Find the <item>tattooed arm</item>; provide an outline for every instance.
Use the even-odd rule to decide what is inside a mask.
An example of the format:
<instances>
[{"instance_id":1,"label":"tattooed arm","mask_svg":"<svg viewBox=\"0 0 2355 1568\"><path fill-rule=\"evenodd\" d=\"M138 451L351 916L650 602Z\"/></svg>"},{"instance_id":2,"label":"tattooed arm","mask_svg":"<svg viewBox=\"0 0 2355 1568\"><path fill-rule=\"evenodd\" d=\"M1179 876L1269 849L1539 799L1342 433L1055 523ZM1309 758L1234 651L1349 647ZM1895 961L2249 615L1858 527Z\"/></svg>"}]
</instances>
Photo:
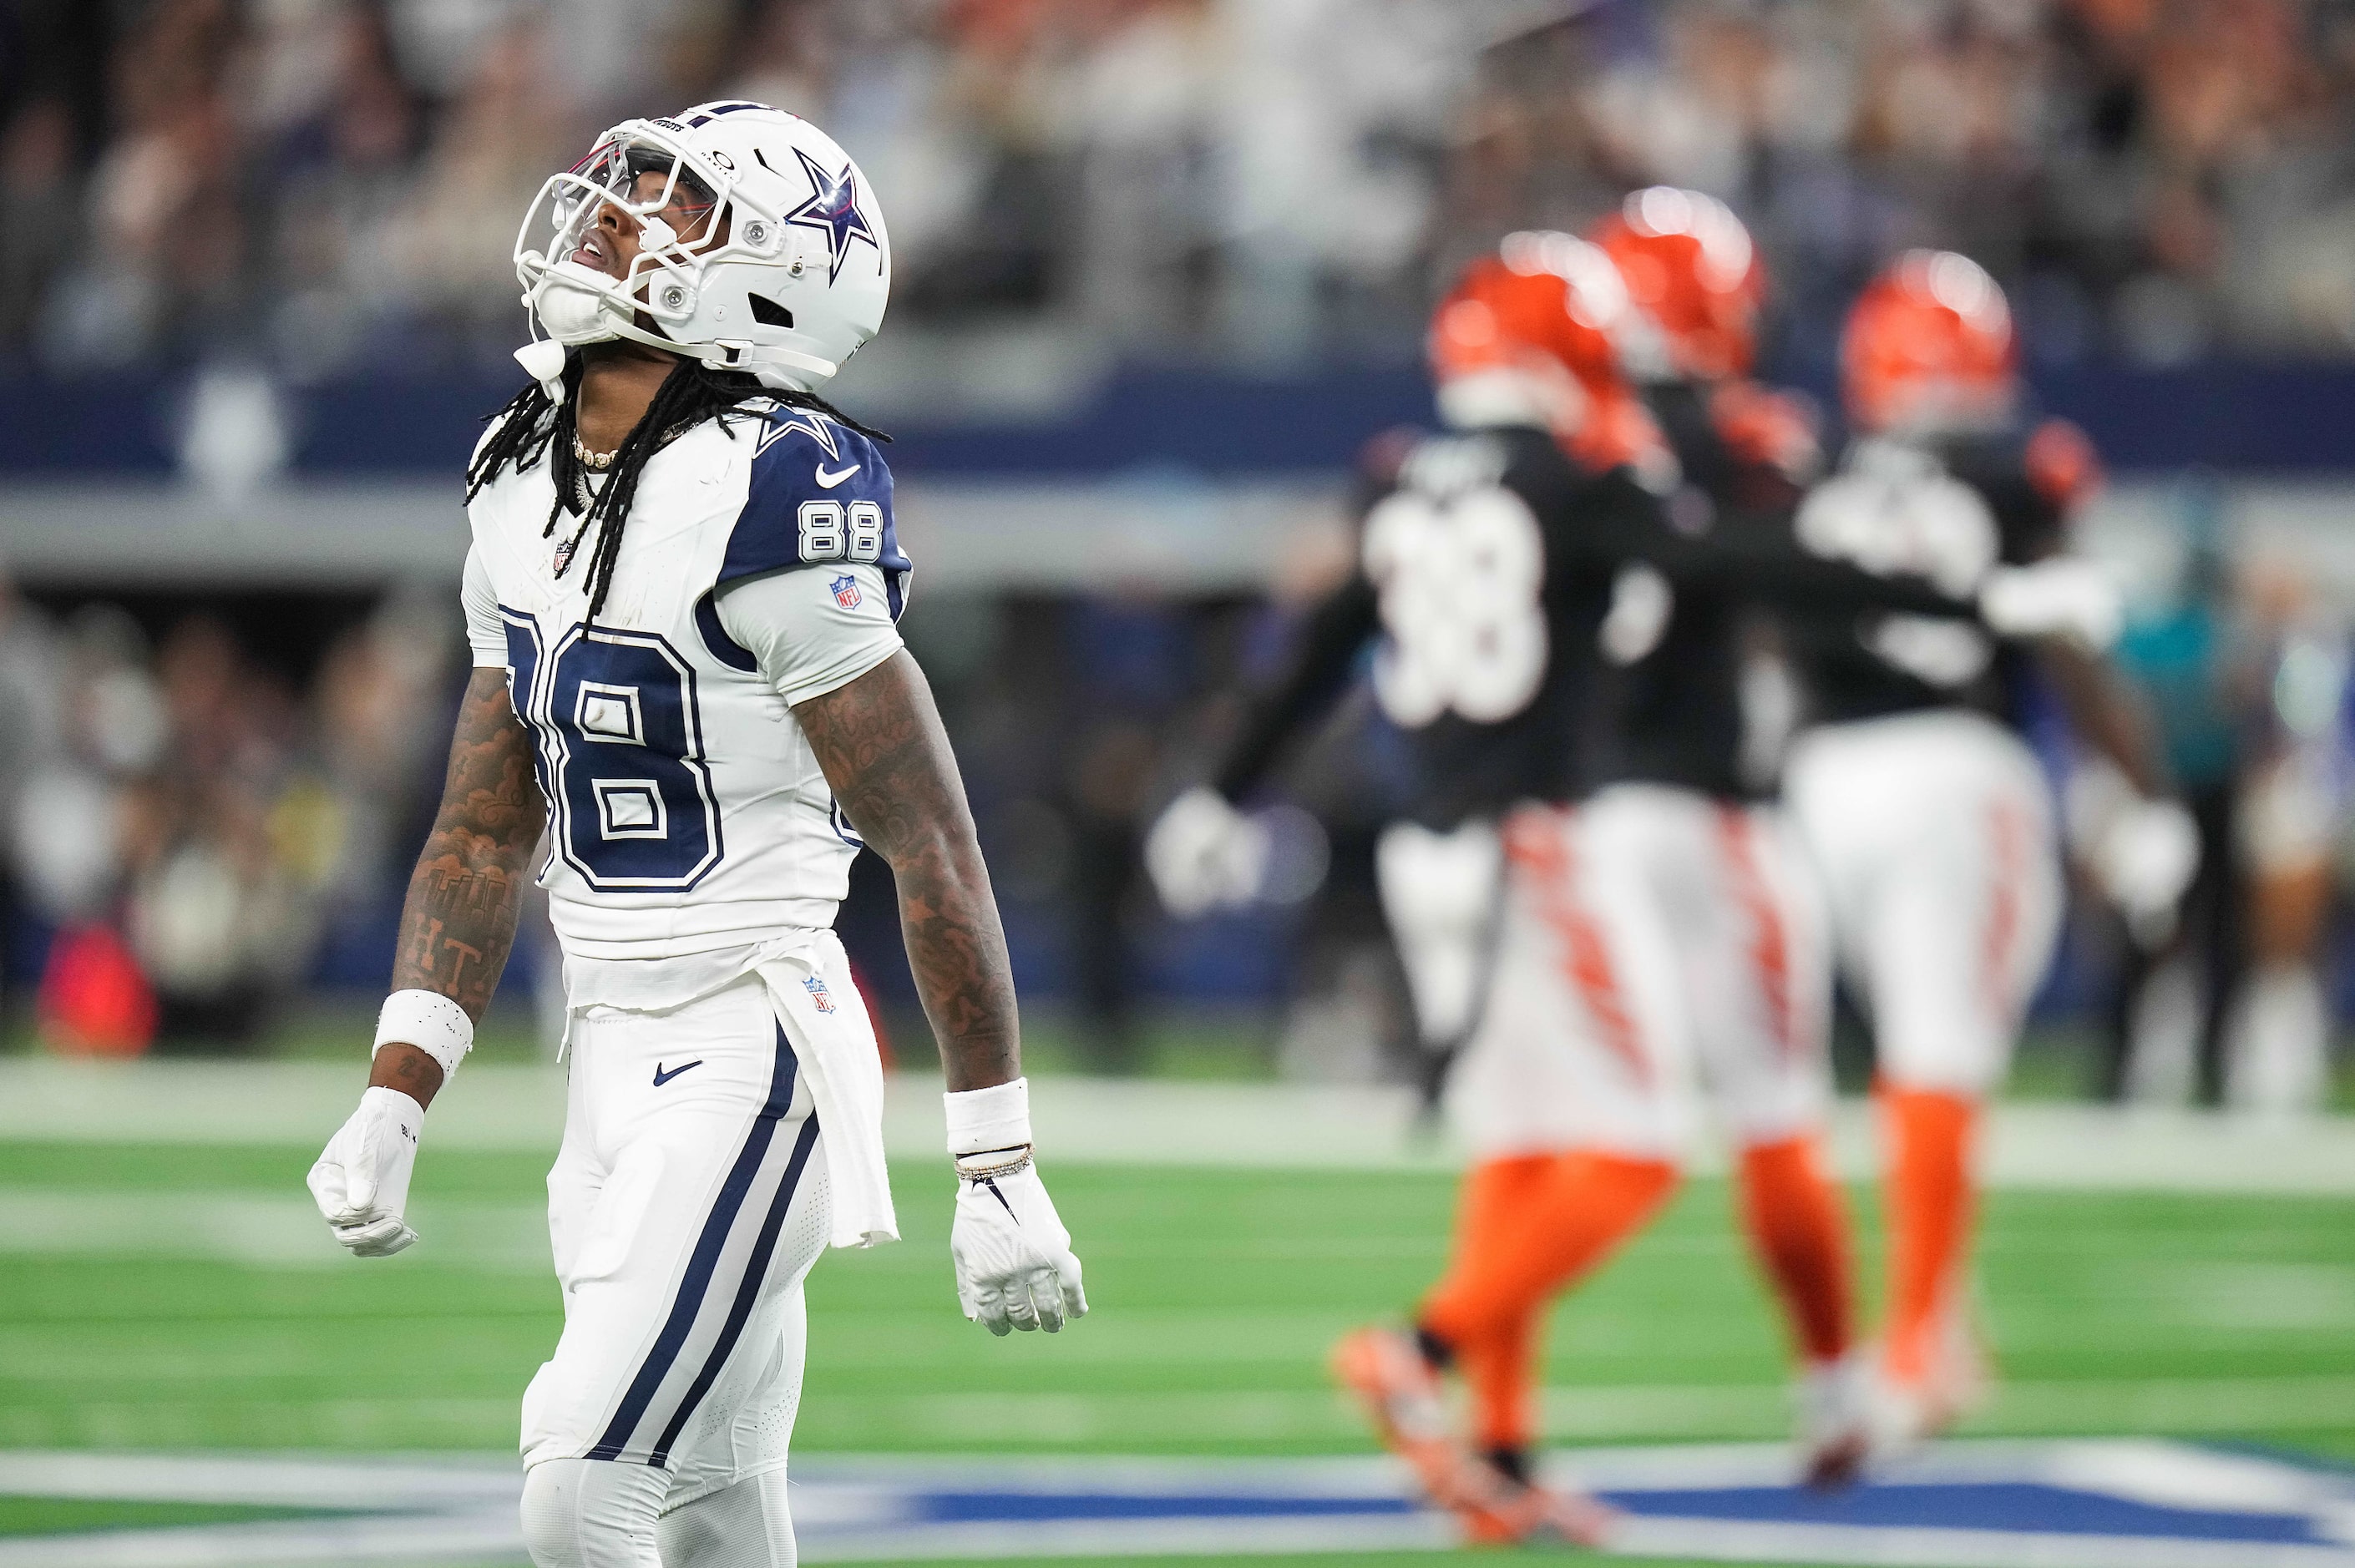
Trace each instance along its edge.
<instances>
[{"instance_id":1,"label":"tattooed arm","mask_svg":"<svg viewBox=\"0 0 2355 1568\"><path fill-rule=\"evenodd\" d=\"M845 813L865 841L893 868L910 964L942 1057L950 1092L1005 1084L1020 1075L1018 1027L1012 979L1003 932L957 767L928 685L915 661L903 650L861 677L793 709Z\"/></svg>"},{"instance_id":2,"label":"tattooed arm","mask_svg":"<svg viewBox=\"0 0 2355 1568\"><path fill-rule=\"evenodd\" d=\"M477 1022L495 991L512 946L527 864L545 824L546 807L532 772L532 741L513 710L502 670L476 667L465 692L452 744L442 805L407 889L390 989L421 989L449 996ZM442 1069L428 1054L411 1045L389 1044L375 1055L369 1085L394 1088L428 1106L442 1082Z\"/></svg>"}]
</instances>

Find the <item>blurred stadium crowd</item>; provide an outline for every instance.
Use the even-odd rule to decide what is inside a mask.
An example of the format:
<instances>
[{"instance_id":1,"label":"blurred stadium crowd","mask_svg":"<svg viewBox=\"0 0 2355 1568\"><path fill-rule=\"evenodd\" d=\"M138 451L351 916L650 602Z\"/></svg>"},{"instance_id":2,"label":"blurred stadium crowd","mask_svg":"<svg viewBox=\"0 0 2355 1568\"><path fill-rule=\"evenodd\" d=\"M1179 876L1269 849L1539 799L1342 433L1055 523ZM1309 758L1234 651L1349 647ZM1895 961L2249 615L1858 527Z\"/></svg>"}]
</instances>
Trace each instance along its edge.
<instances>
[{"instance_id":1,"label":"blurred stadium crowd","mask_svg":"<svg viewBox=\"0 0 2355 1568\"><path fill-rule=\"evenodd\" d=\"M0 588L0 789L9 804L6 902L14 905L16 969L41 978L44 1029L58 1044L111 1054L143 1049L153 1037L200 1045L250 1043L294 987L334 967L336 933L357 926L375 938L384 900L400 883L443 743L451 618L441 605L398 598L336 637L306 680L259 664L218 619L189 614L152 631L118 607L89 604L59 621ZM383 941L366 938L359 976L382 969Z\"/></svg>"},{"instance_id":2,"label":"blurred stadium crowd","mask_svg":"<svg viewBox=\"0 0 2355 1568\"><path fill-rule=\"evenodd\" d=\"M522 326L508 258L516 223L538 184L620 115L724 96L803 108L840 137L886 198L898 264L891 334L1027 331L1129 360L1392 364L1413 355L1434 289L1465 258L1524 226L1582 229L1632 186L1664 180L1722 194L1753 227L1771 261L1767 368L1829 359L1842 312L1867 274L1906 246L1950 246L1984 260L2009 290L2030 362L2355 355L2355 4L2346 0L1678 0L1578 5L1465 0L24 0L0 19L0 366L42 372L259 361L287 380L461 368L505 374ZM203 592L146 594L132 610L49 586L0 599L0 758L11 975L39 988L51 1038L88 1048L250 1041L306 984L380 985L400 881L433 792L460 658L447 592L303 607L315 625L280 648L252 631L269 615L208 619ZM1279 665L1293 625L1286 607L1148 593L927 597L907 632L939 685L998 880L1025 987L1069 1005L1103 1067L1133 1066L1156 999L1280 1003L1279 1061L1304 1073L1361 1077L1387 1068L1365 1043L1407 1035L1372 887L1371 842L1400 765L1361 704L1295 772L1284 895L1257 912L1178 928L1162 916L1136 865L1140 832L1235 717L1214 693ZM2095 1091L2313 1103L2317 1054L2236 1048L2328 1031L2349 872L2350 692L2346 615L2291 563L2239 559L2196 487L2184 491L2186 549L2124 643L2207 842L2207 865L2172 951L2147 959L2088 901L2048 999L2113 1042L2088 1063ZM852 950L879 971L897 946L871 860L843 918Z\"/></svg>"},{"instance_id":3,"label":"blurred stadium crowd","mask_svg":"<svg viewBox=\"0 0 2355 1568\"><path fill-rule=\"evenodd\" d=\"M2341 0L1663 0L1660 5L1402 0L24 0L0 24L5 175L15 218L0 239L0 349L65 367L126 363L159 351L270 357L295 375L503 356L516 328L508 240L538 181L622 114L725 96L779 102L830 125L890 197L900 261L895 321L1048 323L1145 353L1271 358L1412 341L1433 283L1466 254L1514 227L1581 228L1626 188L1659 180L1718 192L1745 214L1776 265L1786 343L1822 344L1846 298L1880 260L1908 245L1946 245L1981 259L2011 290L2038 356L2118 354L2168 363L2222 349L2334 355L2355 352L2355 8Z\"/></svg>"}]
</instances>

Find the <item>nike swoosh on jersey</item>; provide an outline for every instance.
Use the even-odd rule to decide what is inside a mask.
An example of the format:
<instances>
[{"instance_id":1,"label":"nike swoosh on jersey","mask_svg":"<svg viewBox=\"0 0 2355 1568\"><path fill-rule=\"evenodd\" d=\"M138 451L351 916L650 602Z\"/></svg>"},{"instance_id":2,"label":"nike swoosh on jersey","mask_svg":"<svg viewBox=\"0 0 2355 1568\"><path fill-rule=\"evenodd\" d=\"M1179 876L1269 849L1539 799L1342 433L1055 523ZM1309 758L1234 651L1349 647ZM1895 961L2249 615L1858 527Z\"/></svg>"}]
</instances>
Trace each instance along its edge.
<instances>
[{"instance_id":1,"label":"nike swoosh on jersey","mask_svg":"<svg viewBox=\"0 0 2355 1568\"><path fill-rule=\"evenodd\" d=\"M660 1087L669 1081L692 1068L703 1065L701 1058L675 1069L666 1072L658 1062L653 1078L654 1086Z\"/></svg>"},{"instance_id":2,"label":"nike swoosh on jersey","mask_svg":"<svg viewBox=\"0 0 2355 1568\"><path fill-rule=\"evenodd\" d=\"M822 466L815 470L815 477L821 487L830 489L836 487L859 470L859 464L850 464L837 471L830 472Z\"/></svg>"}]
</instances>

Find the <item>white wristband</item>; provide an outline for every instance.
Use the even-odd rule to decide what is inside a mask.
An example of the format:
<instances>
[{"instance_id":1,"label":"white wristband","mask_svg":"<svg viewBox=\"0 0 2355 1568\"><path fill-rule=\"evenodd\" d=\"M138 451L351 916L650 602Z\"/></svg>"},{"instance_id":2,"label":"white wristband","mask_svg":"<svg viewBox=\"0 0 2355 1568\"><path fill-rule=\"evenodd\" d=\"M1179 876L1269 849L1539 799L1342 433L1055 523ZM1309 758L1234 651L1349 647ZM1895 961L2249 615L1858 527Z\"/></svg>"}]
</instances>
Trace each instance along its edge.
<instances>
[{"instance_id":1,"label":"white wristband","mask_svg":"<svg viewBox=\"0 0 2355 1568\"><path fill-rule=\"evenodd\" d=\"M1026 1077L975 1090L944 1093L948 1153L958 1156L1028 1145L1032 1142Z\"/></svg>"},{"instance_id":2,"label":"white wristband","mask_svg":"<svg viewBox=\"0 0 2355 1568\"><path fill-rule=\"evenodd\" d=\"M433 1058L441 1067L446 1082L473 1046L474 1025L463 1008L455 1001L435 992L412 989L396 991L388 996L380 1011L375 1040L375 1050L393 1042L410 1044Z\"/></svg>"}]
</instances>

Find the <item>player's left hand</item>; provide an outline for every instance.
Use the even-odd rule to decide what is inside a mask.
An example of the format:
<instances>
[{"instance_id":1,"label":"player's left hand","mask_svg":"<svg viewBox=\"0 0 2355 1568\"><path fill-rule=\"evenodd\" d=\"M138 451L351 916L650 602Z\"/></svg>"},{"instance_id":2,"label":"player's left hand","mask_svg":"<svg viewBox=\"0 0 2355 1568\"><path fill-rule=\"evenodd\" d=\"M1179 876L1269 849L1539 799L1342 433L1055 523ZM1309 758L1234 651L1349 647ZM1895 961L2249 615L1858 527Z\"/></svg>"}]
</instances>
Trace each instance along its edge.
<instances>
[{"instance_id":1,"label":"player's left hand","mask_svg":"<svg viewBox=\"0 0 2355 1568\"><path fill-rule=\"evenodd\" d=\"M2179 902L2199 871L2200 849L2197 824L2186 809L2175 801L2136 798L2115 813L2091 847L2088 858L2098 881L2123 915L2138 945L2150 951L2165 945L2175 935Z\"/></svg>"},{"instance_id":2,"label":"player's left hand","mask_svg":"<svg viewBox=\"0 0 2355 1568\"><path fill-rule=\"evenodd\" d=\"M391 1256L416 1242L419 1234L405 1222L404 1213L424 1112L417 1099L390 1087L368 1086L358 1108L334 1136L308 1174L307 1183L338 1242L357 1255L366 1257Z\"/></svg>"},{"instance_id":3,"label":"player's left hand","mask_svg":"<svg viewBox=\"0 0 2355 1568\"><path fill-rule=\"evenodd\" d=\"M963 1313L1001 1337L1015 1330L1055 1332L1088 1311L1079 1261L1071 1251L1070 1236L1032 1164L1005 1174L959 1179L950 1246Z\"/></svg>"},{"instance_id":4,"label":"player's left hand","mask_svg":"<svg viewBox=\"0 0 2355 1568\"><path fill-rule=\"evenodd\" d=\"M1195 918L1220 906L1238 906L1249 903L1263 879L1269 854L1267 828L1240 812L1213 789L1198 785L1179 796L1166 808L1148 831L1144 848L1145 863L1164 906L1179 918Z\"/></svg>"},{"instance_id":5,"label":"player's left hand","mask_svg":"<svg viewBox=\"0 0 2355 1568\"><path fill-rule=\"evenodd\" d=\"M2098 652L2109 647L2123 628L2123 598L2106 572L2094 562L2066 556L2054 556L2025 566L1999 566L1987 572L1978 595L1979 614L1988 628L1999 634L2018 637L2059 636L2070 638Z\"/></svg>"}]
</instances>

